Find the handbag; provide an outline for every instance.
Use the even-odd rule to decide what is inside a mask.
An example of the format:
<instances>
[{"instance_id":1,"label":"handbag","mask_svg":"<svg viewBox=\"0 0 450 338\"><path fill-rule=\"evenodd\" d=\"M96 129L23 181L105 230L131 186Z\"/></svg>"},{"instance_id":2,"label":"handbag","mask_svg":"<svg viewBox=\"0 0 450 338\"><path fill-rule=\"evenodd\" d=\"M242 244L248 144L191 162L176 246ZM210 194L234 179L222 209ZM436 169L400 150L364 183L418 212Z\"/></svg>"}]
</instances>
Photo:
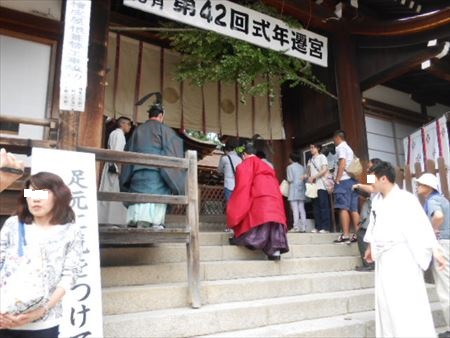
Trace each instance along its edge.
<instances>
[{"instance_id":1,"label":"handbag","mask_svg":"<svg viewBox=\"0 0 450 338\"><path fill-rule=\"evenodd\" d=\"M44 251L41 246L27 246L25 238L25 228L23 222L20 222L18 227L19 233L19 237L18 250L6 250L3 264L0 267L0 313L20 314L34 310L42 306L47 302L48 290L45 275L45 263Z\"/></svg>"},{"instance_id":2,"label":"handbag","mask_svg":"<svg viewBox=\"0 0 450 338\"><path fill-rule=\"evenodd\" d=\"M351 162L347 168L346 169L347 174L353 178L356 178L361 175L362 171L362 165L359 158L355 156L354 156Z\"/></svg>"},{"instance_id":3,"label":"handbag","mask_svg":"<svg viewBox=\"0 0 450 338\"><path fill-rule=\"evenodd\" d=\"M289 193L289 182L285 179L281 182L280 186L280 190L281 194L285 197L288 197Z\"/></svg>"},{"instance_id":4,"label":"handbag","mask_svg":"<svg viewBox=\"0 0 450 338\"><path fill-rule=\"evenodd\" d=\"M325 179L322 177L320 178L322 181L326 189L329 194L333 193L335 182L332 175L330 174L326 176ZM320 172L319 168L317 166L312 158L311 157L311 162L314 166L317 171Z\"/></svg>"},{"instance_id":5,"label":"handbag","mask_svg":"<svg viewBox=\"0 0 450 338\"><path fill-rule=\"evenodd\" d=\"M306 190L305 195L310 198L313 199L318 197L318 191L317 184L315 183L306 183Z\"/></svg>"}]
</instances>

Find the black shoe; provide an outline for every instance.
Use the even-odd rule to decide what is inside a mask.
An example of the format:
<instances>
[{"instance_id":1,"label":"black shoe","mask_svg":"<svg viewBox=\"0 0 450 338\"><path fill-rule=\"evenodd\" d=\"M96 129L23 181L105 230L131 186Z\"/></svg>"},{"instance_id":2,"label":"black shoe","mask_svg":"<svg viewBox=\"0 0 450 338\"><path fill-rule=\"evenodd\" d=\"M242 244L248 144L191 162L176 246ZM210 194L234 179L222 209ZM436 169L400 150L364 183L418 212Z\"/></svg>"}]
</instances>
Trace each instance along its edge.
<instances>
[{"instance_id":1,"label":"black shoe","mask_svg":"<svg viewBox=\"0 0 450 338\"><path fill-rule=\"evenodd\" d=\"M357 235L356 234L352 234L351 238L350 236L350 241L351 243L356 242L357 242L358 238L357 240Z\"/></svg>"},{"instance_id":2,"label":"black shoe","mask_svg":"<svg viewBox=\"0 0 450 338\"><path fill-rule=\"evenodd\" d=\"M127 225L127 227L132 228L136 228L137 227L137 223L135 222L129 222Z\"/></svg>"},{"instance_id":3,"label":"black shoe","mask_svg":"<svg viewBox=\"0 0 450 338\"><path fill-rule=\"evenodd\" d=\"M339 243L337 244L343 243L350 244L351 242L349 237L345 237L341 234L336 241L335 239L334 242L335 243Z\"/></svg>"},{"instance_id":4,"label":"black shoe","mask_svg":"<svg viewBox=\"0 0 450 338\"><path fill-rule=\"evenodd\" d=\"M374 266L370 265L368 266L359 266L355 267L355 271L362 272L367 272L374 271Z\"/></svg>"},{"instance_id":5,"label":"black shoe","mask_svg":"<svg viewBox=\"0 0 450 338\"><path fill-rule=\"evenodd\" d=\"M277 255L275 256L268 256L268 260L275 261L280 261L281 259L281 255Z\"/></svg>"},{"instance_id":6,"label":"black shoe","mask_svg":"<svg viewBox=\"0 0 450 338\"><path fill-rule=\"evenodd\" d=\"M234 237L230 237L229 240L229 244L232 245L237 245Z\"/></svg>"},{"instance_id":7,"label":"black shoe","mask_svg":"<svg viewBox=\"0 0 450 338\"><path fill-rule=\"evenodd\" d=\"M438 338L450 338L450 331L448 331L438 334Z\"/></svg>"}]
</instances>

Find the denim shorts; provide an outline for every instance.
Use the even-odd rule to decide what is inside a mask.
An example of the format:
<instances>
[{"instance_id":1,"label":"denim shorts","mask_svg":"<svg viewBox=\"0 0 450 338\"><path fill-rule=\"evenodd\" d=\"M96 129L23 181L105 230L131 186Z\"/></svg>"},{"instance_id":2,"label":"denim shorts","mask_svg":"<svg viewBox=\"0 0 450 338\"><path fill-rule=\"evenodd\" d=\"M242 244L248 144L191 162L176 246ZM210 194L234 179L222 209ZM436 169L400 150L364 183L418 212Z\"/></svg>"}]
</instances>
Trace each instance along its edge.
<instances>
[{"instance_id":1,"label":"denim shorts","mask_svg":"<svg viewBox=\"0 0 450 338\"><path fill-rule=\"evenodd\" d=\"M342 209L347 210L351 212L358 212L358 196L357 192L353 191L352 188L353 185L359 183L353 179L347 179L339 182L341 183L335 185L334 189L335 199L335 203L334 207L337 209Z\"/></svg>"}]
</instances>

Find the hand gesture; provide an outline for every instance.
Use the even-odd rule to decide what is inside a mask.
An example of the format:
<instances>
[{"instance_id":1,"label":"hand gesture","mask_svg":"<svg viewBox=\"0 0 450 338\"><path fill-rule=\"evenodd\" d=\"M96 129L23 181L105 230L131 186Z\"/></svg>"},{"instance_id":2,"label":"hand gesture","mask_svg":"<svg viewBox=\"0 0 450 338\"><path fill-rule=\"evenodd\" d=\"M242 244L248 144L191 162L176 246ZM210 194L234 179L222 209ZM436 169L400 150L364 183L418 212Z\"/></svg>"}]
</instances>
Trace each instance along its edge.
<instances>
[{"instance_id":1,"label":"hand gesture","mask_svg":"<svg viewBox=\"0 0 450 338\"><path fill-rule=\"evenodd\" d=\"M9 329L22 326L26 324L30 323L42 318L46 313L46 309L43 307L39 307L39 308L28 312L16 315L10 314L0 314L0 329L6 328Z\"/></svg>"},{"instance_id":2,"label":"hand gesture","mask_svg":"<svg viewBox=\"0 0 450 338\"><path fill-rule=\"evenodd\" d=\"M373 257L372 259L371 249L370 245L369 245L365 252L364 259L368 264L369 262L369 264L374 262Z\"/></svg>"}]
</instances>

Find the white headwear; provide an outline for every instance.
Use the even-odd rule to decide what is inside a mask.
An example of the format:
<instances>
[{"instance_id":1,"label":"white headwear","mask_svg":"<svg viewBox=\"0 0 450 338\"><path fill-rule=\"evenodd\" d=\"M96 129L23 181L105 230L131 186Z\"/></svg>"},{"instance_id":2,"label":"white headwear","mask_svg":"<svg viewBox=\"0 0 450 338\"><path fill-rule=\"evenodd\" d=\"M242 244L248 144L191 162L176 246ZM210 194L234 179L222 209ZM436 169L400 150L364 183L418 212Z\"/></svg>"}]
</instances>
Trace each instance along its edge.
<instances>
[{"instance_id":1,"label":"white headwear","mask_svg":"<svg viewBox=\"0 0 450 338\"><path fill-rule=\"evenodd\" d=\"M434 175L430 173L425 173L417 179L417 183L428 186L437 191L438 191L438 178Z\"/></svg>"}]
</instances>

